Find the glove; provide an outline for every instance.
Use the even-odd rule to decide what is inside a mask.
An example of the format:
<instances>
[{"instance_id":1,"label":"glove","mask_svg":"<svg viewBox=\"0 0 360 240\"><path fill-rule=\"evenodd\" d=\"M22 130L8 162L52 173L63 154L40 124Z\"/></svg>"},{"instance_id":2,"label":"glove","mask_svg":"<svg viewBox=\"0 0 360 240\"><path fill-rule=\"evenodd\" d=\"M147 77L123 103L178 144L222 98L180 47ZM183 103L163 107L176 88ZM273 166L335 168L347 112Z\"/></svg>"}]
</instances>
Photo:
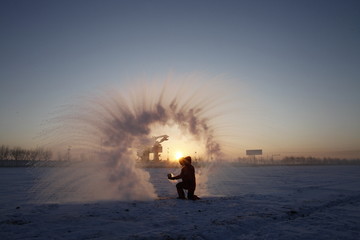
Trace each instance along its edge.
<instances>
[{"instance_id":1,"label":"glove","mask_svg":"<svg viewBox=\"0 0 360 240\"><path fill-rule=\"evenodd\" d=\"M168 173L170 174L167 174L168 179L172 180L173 178L172 179L172 174Z\"/></svg>"}]
</instances>

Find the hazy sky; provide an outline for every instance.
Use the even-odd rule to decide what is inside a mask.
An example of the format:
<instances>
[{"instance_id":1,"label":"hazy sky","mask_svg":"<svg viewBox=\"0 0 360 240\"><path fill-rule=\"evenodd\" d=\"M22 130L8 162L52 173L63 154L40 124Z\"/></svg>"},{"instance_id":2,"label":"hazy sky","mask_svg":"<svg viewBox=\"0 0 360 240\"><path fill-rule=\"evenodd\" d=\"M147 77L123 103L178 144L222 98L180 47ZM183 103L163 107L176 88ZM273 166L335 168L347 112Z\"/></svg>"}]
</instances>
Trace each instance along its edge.
<instances>
[{"instance_id":1,"label":"hazy sky","mask_svg":"<svg viewBox=\"0 0 360 240\"><path fill-rule=\"evenodd\" d=\"M238 112L235 119L239 124L239 153L248 148L263 148L265 152L302 152L306 153L360 150L360 2L343 0L261 1L197 1L99 1L35 1L1 0L0 8L0 144L34 147L38 144L34 138L41 129L41 124L57 106L71 102L79 96L103 87L120 86L139 76L167 75L171 71L178 75L199 72L212 76L222 75L224 86L239 92L237 101L245 110Z\"/></svg>"}]
</instances>

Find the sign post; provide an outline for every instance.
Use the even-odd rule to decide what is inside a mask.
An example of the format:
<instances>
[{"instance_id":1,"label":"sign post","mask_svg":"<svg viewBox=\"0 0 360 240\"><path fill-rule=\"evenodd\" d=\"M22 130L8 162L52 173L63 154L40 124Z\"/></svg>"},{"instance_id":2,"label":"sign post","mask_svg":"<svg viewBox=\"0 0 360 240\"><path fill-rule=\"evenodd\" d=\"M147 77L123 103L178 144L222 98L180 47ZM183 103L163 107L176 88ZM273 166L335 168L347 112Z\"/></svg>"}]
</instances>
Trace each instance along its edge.
<instances>
[{"instance_id":1,"label":"sign post","mask_svg":"<svg viewBox=\"0 0 360 240\"><path fill-rule=\"evenodd\" d=\"M250 158L254 157L253 158L255 164L256 156L257 155L262 155L262 149L256 149L252 150L246 150L246 155L250 157Z\"/></svg>"}]
</instances>

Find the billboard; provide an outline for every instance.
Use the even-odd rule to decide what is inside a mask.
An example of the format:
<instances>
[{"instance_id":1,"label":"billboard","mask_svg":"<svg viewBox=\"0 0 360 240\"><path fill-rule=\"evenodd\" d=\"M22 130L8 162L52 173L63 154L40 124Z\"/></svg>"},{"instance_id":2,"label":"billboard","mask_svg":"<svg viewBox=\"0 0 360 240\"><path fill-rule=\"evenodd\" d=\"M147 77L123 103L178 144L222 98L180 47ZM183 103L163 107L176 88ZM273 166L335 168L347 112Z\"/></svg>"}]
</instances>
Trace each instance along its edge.
<instances>
[{"instance_id":1,"label":"billboard","mask_svg":"<svg viewBox=\"0 0 360 240\"><path fill-rule=\"evenodd\" d=\"M253 156L258 155L262 155L262 149L256 149L254 150L246 150L246 155Z\"/></svg>"}]
</instances>

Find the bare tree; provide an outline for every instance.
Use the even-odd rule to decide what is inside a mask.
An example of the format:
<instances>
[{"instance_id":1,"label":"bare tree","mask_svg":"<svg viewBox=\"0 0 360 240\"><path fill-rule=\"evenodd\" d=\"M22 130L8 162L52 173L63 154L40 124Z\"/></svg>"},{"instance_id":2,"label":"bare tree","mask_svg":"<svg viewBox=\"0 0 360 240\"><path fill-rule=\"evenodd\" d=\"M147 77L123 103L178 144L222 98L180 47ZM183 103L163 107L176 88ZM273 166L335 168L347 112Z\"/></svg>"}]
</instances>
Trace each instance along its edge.
<instances>
[{"instance_id":1,"label":"bare tree","mask_svg":"<svg viewBox=\"0 0 360 240\"><path fill-rule=\"evenodd\" d=\"M38 147L34 149L24 149L20 147L9 148L8 146L3 145L1 146L0 147L0 160L18 160L37 161L41 160L46 161L51 160L52 155L53 155L51 150Z\"/></svg>"},{"instance_id":2,"label":"bare tree","mask_svg":"<svg viewBox=\"0 0 360 240\"><path fill-rule=\"evenodd\" d=\"M21 160L33 160L31 159L32 155L32 150L28 150L24 149L23 152L23 156Z\"/></svg>"},{"instance_id":3,"label":"bare tree","mask_svg":"<svg viewBox=\"0 0 360 240\"><path fill-rule=\"evenodd\" d=\"M25 150L20 147L16 147L10 150L10 154L13 160L21 160L23 159L26 152Z\"/></svg>"},{"instance_id":4,"label":"bare tree","mask_svg":"<svg viewBox=\"0 0 360 240\"><path fill-rule=\"evenodd\" d=\"M41 148L37 147L39 148L36 148L32 150L29 151L29 159L27 160L31 160L34 161L39 160L39 156L40 154Z\"/></svg>"},{"instance_id":5,"label":"bare tree","mask_svg":"<svg viewBox=\"0 0 360 240\"><path fill-rule=\"evenodd\" d=\"M52 154L51 150L47 150L41 149L40 153L39 154L39 158L40 160L49 161L51 159L52 155Z\"/></svg>"},{"instance_id":6,"label":"bare tree","mask_svg":"<svg viewBox=\"0 0 360 240\"><path fill-rule=\"evenodd\" d=\"M0 148L0 160L9 160L10 158L10 150L8 146L2 145Z\"/></svg>"}]
</instances>

